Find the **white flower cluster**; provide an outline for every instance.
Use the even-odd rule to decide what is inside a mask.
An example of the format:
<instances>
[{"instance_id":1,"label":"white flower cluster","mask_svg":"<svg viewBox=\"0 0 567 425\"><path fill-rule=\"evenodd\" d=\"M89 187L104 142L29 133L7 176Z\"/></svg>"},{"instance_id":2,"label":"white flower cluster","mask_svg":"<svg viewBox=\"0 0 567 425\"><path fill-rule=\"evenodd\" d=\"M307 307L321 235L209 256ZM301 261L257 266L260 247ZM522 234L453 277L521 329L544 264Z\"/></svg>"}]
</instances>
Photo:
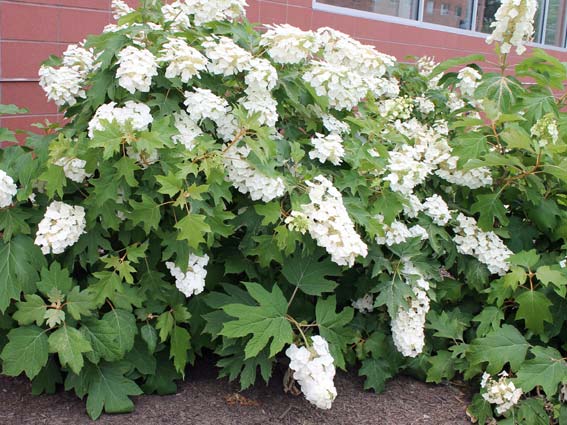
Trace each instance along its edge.
<instances>
[{"instance_id":1,"label":"white flower cluster","mask_svg":"<svg viewBox=\"0 0 567 425\"><path fill-rule=\"evenodd\" d=\"M268 60L260 58L254 58L250 60L248 71L245 77L245 82L247 85L246 91L248 94L260 92L270 91L276 86L278 79L277 71L274 67Z\"/></svg>"},{"instance_id":2,"label":"white flower cluster","mask_svg":"<svg viewBox=\"0 0 567 425\"><path fill-rule=\"evenodd\" d=\"M183 271L172 262L164 263L176 281L175 283L177 288L188 298L193 295L197 295L204 291L207 272L206 267L209 261L209 256L206 254L202 256L198 256L194 254L190 254L186 272Z\"/></svg>"},{"instance_id":3,"label":"white flower cluster","mask_svg":"<svg viewBox=\"0 0 567 425\"><path fill-rule=\"evenodd\" d=\"M458 158L453 156L449 160L442 164L436 172L437 175L450 183L460 186L464 186L473 189L492 185L493 181L490 169L487 167L479 167L467 171L457 170L457 164Z\"/></svg>"},{"instance_id":4,"label":"white flower cluster","mask_svg":"<svg viewBox=\"0 0 567 425\"><path fill-rule=\"evenodd\" d=\"M147 49L139 49L133 46L127 46L118 53L118 69L115 76L118 80L118 84L133 95L137 90L141 92L149 92L151 85L152 78L158 74L158 67L157 60L153 54Z\"/></svg>"},{"instance_id":5,"label":"white flower cluster","mask_svg":"<svg viewBox=\"0 0 567 425\"><path fill-rule=\"evenodd\" d=\"M316 35L311 31L305 31L287 24L281 25L266 25L267 31L261 37L260 45L268 48L267 52L276 63L287 64L298 63L309 58L319 50L319 43L317 42Z\"/></svg>"},{"instance_id":6,"label":"white flower cluster","mask_svg":"<svg viewBox=\"0 0 567 425\"><path fill-rule=\"evenodd\" d=\"M368 251L367 246L356 232L353 224L343 203L341 194L325 176L319 175L311 181L307 181L308 191L311 202L302 206L301 210L309 219L309 234L317 241L318 245L324 248L331 256L332 261L341 266L346 265L352 267L357 256L366 257Z\"/></svg>"},{"instance_id":7,"label":"white flower cluster","mask_svg":"<svg viewBox=\"0 0 567 425\"><path fill-rule=\"evenodd\" d=\"M118 20L122 17L134 11L131 7L126 4L123 0L112 0L111 6L111 10L113 14L113 19Z\"/></svg>"},{"instance_id":8,"label":"white flower cluster","mask_svg":"<svg viewBox=\"0 0 567 425\"><path fill-rule=\"evenodd\" d=\"M17 192L17 187L12 178L4 171L0 169L0 208L4 208L10 206L12 203L13 196L15 196Z\"/></svg>"},{"instance_id":9,"label":"white flower cluster","mask_svg":"<svg viewBox=\"0 0 567 425\"><path fill-rule=\"evenodd\" d=\"M370 77L378 78L383 76L387 72L388 68L394 65L396 60L394 57L376 51L373 46L363 44L346 34L328 27L322 27L317 30L317 34L318 44L323 47L323 59L327 62L332 64L345 66L357 71L360 75Z\"/></svg>"},{"instance_id":10,"label":"white flower cluster","mask_svg":"<svg viewBox=\"0 0 567 425\"><path fill-rule=\"evenodd\" d=\"M481 386L486 391L481 395L487 402L496 405L496 414L501 415L517 404L523 392L521 388L516 388L515 384L509 379L506 371L502 371L499 375L499 379L495 380L486 372L482 375Z\"/></svg>"},{"instance_id":11,"label":"white flower cluster","mask_svg":"<svg viewBox=\"0 0 567 425\"><path fill-rule=\"evenodd\" d=\"M169 37L167 42L163 46L160 52L162 56L157 61L169 63L165 74L166 78L174 78L179 76L182 82L186 83L195 76L199 77L200 71L206 70L207 64L207 58L194 48L188 45L186 41L180 38L173 37Z\"/></svg>"},{"instance_id":12,"label":"white flower cluster","mask_svg":"<svg viewBox=\"0 0 567 425\"><path fill-rule=\"evenodd\" d=\"M371 293L367 293L362 297L352 302L352 306L354 309L359 311L364 314L373 312L374 308L374 298L372 294Z\"/></svg>"},{"instance_id":13,"label":"white flower cluster","mask_svg":"<svg viewBox=\"0 0 567 425\"><path fill-rule=\"evenodd\" d=\"M204 119L211 119L217 126L217 132L222 139L226 141L231 141L236 133L237 129L236 119L232 113L232 110L227 101L217 96L211 91L207 89L195 88L193 92L186 91L184 104L190 117L194 122L199 123Z\"/></svg>"},{"instance_id":14,"label":"white flower cluster","mask_svg":"<svg viewBox=\"0 0 567 425\"><path fill-rule=\"evenodd\" d=\"M106 122L110 123L115 122L120 126L122 130L130 129L136 131L146 131L153 120L150 109L147 105L133 101L126 101L123 107L117 107L115 102L108 103L99 107L88 125L88 135L92 140L95 131L104 131L106 127Z\"/></svg>"},{"instance_id":15,"label":"white flower cluster","mask_svg":"<svg viewBox=\"0 0 567 425\"><path fill-rule=\"evenodd\" d=\"M176 143L180 143L184 145L187 150L192 150L195 146L195 139L203 133L201 129L194 120L193 121L187 113L183 111L180 111L174 114L174 123L176 128L179 133L171 138Z\"/></svg>"},{"instance_id":16,"label":"white flower cluster","mask_svg":"<svg viewBox=\"0 0 567 425\"><path fill-rule=\"evenodd\" d=\"M490 44L495 41L500 43L500 52L507 55L514 46L517 54L520 55L526 51L525 43L531 39L534 31L534 18L537 8L537 0L503 0L495 15L495 20L490 26L495 30L487 37L486 42Z\"/></svg>"},{"instance_id":17,"label":"white flower cluster","mask_svg":"<svg viewBox=\"0 0 567 425\"><path fill-rule=\"evenodd\" d=\"M41 247L43 254L58 254L63 253L66 248L75 244L85 231L86 224L84 207L78 206L73 206L57 201L53 201L47 208L44 217L39 224L34 243Z\"/></svg>"},{"instance_id":18,"label":"white flower cluster","mask_svg":"<svg viewBox=\"0 0 567 425\"><path fill-rule=\"evenodd\" d=\"M330 353L328 344L326 340L320 336L316 335L311 337L312 346L308 348L304 347L299 347L293 344L286 350L286 354L290 360L290 369L294 371L293 378L298 382L305 397L309 402L322 409L330 409L337 395L337 392L333 382L335 374L334 360Z\"/></svg>"},{"instance_id":19,"label":"white flower cluster","mask_svg":"<svg viewBox=\"0 0 567 425\"><path fill-rule=\"evenodd\" d=\"M391 99L386 99L380 102L378 106L379 114L384 118L390 121L401 120L406 120L410 118L414 105L412 99L405 97L398 97Z\"/></svg>"},{"instance_id":20,"label":"white flower cluster","mask_svg":"<svg viewBox=\"0 0 567 425\"><path fill-rule=\"evenodd\" d=\"M267 202L282 196L285 192L285 186L282 177L275 178L267 176L253 167L246 159L250 152L250 148L243 146L238 147L235 145L225 152L223 158L228 181L230 181L237 190L244 194L249 193L252 200L260 200Z\"/></svg>"},{"instance_id":21,"label":"white flower cluster","mask_svg":"<svg viewBox=\"0 0 567 425\"><path fill-rule=\"evenodd\" d=\"M65 176L71 180L78 183L82 183L86 179L92 175L85 171L86 161L76 158L62 157L56 161L55 165L63 168Z\"/></svg>"},{"instance_id":22,"label":"white flower cluster","mask_svg":"<svg viewBox=\"0 0 567 425\"><path fill-rule=\"evenodd\" d=\"M318 96L323 96L328 98L330 106L338 110L350 110L357 105L366 95L368 91L368 86L365 82L360 74L353 72L350 67L318 61L314 61L310 69L303 75L303 79L311 85L315 90Z\"/></svg>"},{"instance_id":23,"label":"white flower cluster","mask_svg":"<svg viewBox=\"0 0 567 425\"><path fill-rule=\"evenodd\" d=\"M95 64L96 58L93 49L87 49L83 47L83 42L79 44L72 44L68 46L65 52L63 52L63 66L71 68L77 71L86 79L89 73L93 71L98 66Z\"/></svg>"},{"instance_id":24,"label":"white flower cluster","mask_svg":"<svg viewBox=\"0 0 567 425\"><path fill-rule=\"evenodd\" d=\"M552 113L545 115L541 118L532 126L531 131L531 135L538 138L538 144L541 148L549 144L554 144L558 141L559 137L559 133L556 119Z\"/></svg>"},{"instance_id":25,"label":"white flower cluster","mask_svg":"<svg viewBox=\"0 0 567 425\"><path fill-rule=\"evenodd\" d=\"M472 97L482 77L480 73L475 69L471 67L465 67L460 70L457 76L458 82L456 86L460 91L463 95Z\"/></svg>"},{"instance_id":26,"label":"white flower cluster","mask_svg":"<svg viewBox=\"0 0 567 425\"><path fill-rule=\"evenodd\" d=\"M305 234L309 229L309 219L306 214L300 211L291 211L289 215L285 219L285 223L288 227L290 231L296 231L302 233L300 234Z\"/></svg>"},{"instance_id":27,"label":"white flower cluster","mask_svg":"<svg viewBox=\"0 0 567 425\"><path fill-rule=\"evenodd\" d=\"M350 128L348 124L339 120L333 116L328 114L324 114L322 118L324 128L331 133L342 135L340 134L347 134L351 132Z\"/></svg>"},{"instance_id":28,"label":"white flower cluster","mask_svg":"<svg viewBox=\"0 0 567 425\"><path fill-rule=\"evenodd\" d=\"M191 15L192 11L188 4L182 1L177 0L170 4L166 4L162 6L161 11L164 17L164 21L169 24L172 30L177 31L182 31L187 29L191 27L189 15Z\"/></svg>"},{"instance_id":29,"label":"white flower cluster","mask_svg":"<svg viewBox=\"0 0 567 425\"><path fill-rule=\"evenodd\" d=\"M383 223L384 219L383 215L377 215L377 220L382 223L384 236L376 236L375 240L377 244L391 246L397 244L405 243L409 238L419 237L422 241L428 239L428 233L421 225L415 225L410 228L403 222L398 220L395 220L389 225Z\"/></svg>"},{"instance_id":30,"label":"white flower cluster","mask_svg":"<svg viewBox=\"0 0 567 425\"><path fill-rule=\"evenodd\" d=\"M231 39L225 37L220 37L216 38L209 38L202 43L206 54L210 61L206 68L212 73L227 76L234 75L249 69L252 56L250 53L239 46Z\"/></svg>"},{"instance_id":31,"label":"white flower cluster","mask_svg":"<svg viewBox=\"0 0 567 425\"><path fill-rule=\"evenodd\" d=\"M416 104L417 108L417 109L421 114L426 115L430 113L435 111L435 105L431 100L424 96L419 96L421 97L416 97L414 100Z\"/></svg>"},{"instance_id":32,"label":"white flower cluster","mask_svg":"<svg viewBox=\"0 0 567 425\"><path fill-rule=\"evenodd\" d=\"M401 272L403 276L407 279L406 283L411 286L414 296L408 302L410 307L406 308L400 307L396 315L392 318L391 327L393 340L396 347L400 353L407 357L415 357L422 352L425 344L425 337L424 330L426 319L426 315L429 310L430 304L427 292L429 289L429 284L411 262L406 262Z\"/></svg>"},{"instance_id":33,"label":"white flower cluster","mask_svg":"<svg viewBox=\"0 0 567 425\"><path fill-rule=\"evenodd\" d=\"M464 108L466 104L459 96L457 93L452 92L448 94L448 98L447 105L449 108L451 112Z\"/></svg>"},{"instance_id":34,"label":"white flower cluster","mask_svg":"<svg viewBox=\"0 0 567 425\"><path fill-rule=\"evenodd\" d=\"M458 224L454 229L456 234L453 239L457 246L457 251L462 254L474 256L482 263L486 265L491 273L496 273L501 276L507 273L510 267L509 258L513 253L493 231L487 232L483 231L478 227L475 219L464 215L460 213L457 218Z\"/></svg>"},{"instance_id":35,"label":"white flower cluster","mask_svg":"<svg viewBox=\"0 0 567 425\"><path fill-rule=\"evenodd\" d=\"M317 159L322 163L326 162L327 160L336 166L340 165L345 153L341 136L337 134L330 134L325 136L317 132L311 140L311 144L313 145L314 149L309 152L309 157L312 159Z\"/></svg>"},{"instance_id":36,"label":"white flower cluster","mask_svg":"<svg viewBox=\"0 0 567 425\"><path fill-rule=\"evenodd\" d=\"M95 69L95 57L92 49L85 49L82 45L70 44L63 54L63 66L56 68L45 66L41 66L39 72L40 79L39 84L45 92L49 100L53 101L59 106L67 105L71 106L77 103L77 98L85 98L86 94L84 86L88 74Z\"/></svg>"},{"instance_id":37,"label":"white flower cluster","mask_svg":"<svg viewBox=\"0 0 567 425\"><path fill-rule=\"evenodd\" d=\"M272 97L270 92L266 91L259 91L248 94L245 98L238 100L247 111L249 116L257 114L258 124L274 128L275 127L279 117L277 111L277 101Z\"/></svg>"},{"instance_id":38,"label":"white flower cluster","mask_svg":"<svg viewBox=\"0 0 567 425\"><path fill-rule=\"evenodd\" d=\"M232 20L244 15L246 5L246 0L184 0L193 16L194 22L195 25L199 26L205 23L215 21Z\"/></svg>"},{"instance_id":39,"label":"white flower cluster","mask_svg":"<svg viewBox=\"0 0 567 425\"><path fill-rule=\"evenodd\" d=\"M394 122L393 130L413 140L414 144L402 144L395 150L389 152L389 160L386 169L389 173L384 179L390 182L391 189L407 196L411 194L416 186L420 184L444 162L451 158L451 149L444 135L439 133L437 129L429 127L412 118L411 120L403 122L399 121Z\"/></svg>"},{"instance_id":40,"label":"white flower cluster","mask_svg":"<svg viewBox=\"0 0 567 425\"><path fill-rule=\"evenodd\" d=\"M435 194L430 197L426 198L425 202L422 205L424 212L428 216L432 219L434 223L440 226L445 226L450 221L451 217L451 212L445 202L439 195Z\"/></svg>"},{"instance_id":41,"label":"white flower cluster","mask_svg":"<svg viewBox=\"0 0 567 425\"><path fill-rule=\"evenodd\" d=\"M400 91L399 81L394 78L366 78L365 80L368 86L370 92L377 98L384 96L388 98L394 98L398 96Z\"/></svg>"}]
</instances>

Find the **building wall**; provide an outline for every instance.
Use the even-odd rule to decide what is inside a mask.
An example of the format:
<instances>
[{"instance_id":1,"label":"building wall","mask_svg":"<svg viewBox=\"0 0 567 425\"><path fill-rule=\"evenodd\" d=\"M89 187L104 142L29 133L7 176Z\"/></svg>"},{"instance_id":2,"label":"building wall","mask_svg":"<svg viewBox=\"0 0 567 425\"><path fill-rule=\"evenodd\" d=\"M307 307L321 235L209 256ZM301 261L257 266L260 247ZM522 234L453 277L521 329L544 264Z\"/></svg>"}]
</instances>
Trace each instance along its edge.
<instances>
[{"instance_id":1,"label":"building wall","mask_svg":"<svg viewBox=\"0 0 567 425\"><path fill-rule=\"evenodd\" d=\"M51 54L61 54L69 43L78 42L88 34L100 32L104 26L112 21L110 10L111 0L0 0L0 103L14 103L29 109L30 115L0 118L0 125L15 129L28 129L32 122L55 121L62 119L54 104L46 102L44 94L38 84L37 72L41 62ZM374 44L379 50L402 59L406 56L433 56L438 60L475 53L484 53L491 62L495 60L491 47L486 45L482 37L444 32L412 26L336 14L313 9L311 0L249 0L248 17L252 22L273 23L288 23L304 29L314 29L324 26L329 26L349 34L365 43ZM556 50L551 52L563 61L567 60L567 52ZM138 0L127 0L134 6Z\"/></svg>"}]
</instances>

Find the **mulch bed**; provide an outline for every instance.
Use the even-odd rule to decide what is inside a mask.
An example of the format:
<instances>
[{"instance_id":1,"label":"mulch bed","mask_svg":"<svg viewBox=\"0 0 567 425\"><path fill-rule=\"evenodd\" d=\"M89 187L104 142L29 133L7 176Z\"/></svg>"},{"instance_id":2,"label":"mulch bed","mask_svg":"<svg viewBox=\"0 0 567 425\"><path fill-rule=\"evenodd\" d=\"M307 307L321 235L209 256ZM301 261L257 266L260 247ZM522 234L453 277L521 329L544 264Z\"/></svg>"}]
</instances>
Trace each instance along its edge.
<instances>
[{"instance_id":1,"label":"mulch bed","mask_svg":"<svg viewBox=\"0 0 567 425\"><path fill-rule=\"evenodd\" d=\"M468 396L454 385L428 385L408 377L400 376L389 382L385 392L378 394L363 390L363 379L352 373L338 372L335 381L339 395L330 411L324 411L314 408L300 396L296 397L283 392L281 376L275 376L268 387L260 382L252 389L240 393L238 384L216 379L216 369L210 364L199 364L188 372L186 382L178 383L178 394L169 396L145 396L135 397L136 411L130 414L122 415L103 415L96 424L129 425L186 424L193 425L340 425L470 425L465 412ZM0 376L0 424L24 424L75 425L92 423L85 413L84 403L72 394L63 392L53 395L32 396L30 384L23 378L14 379Z\"/></svg>"}]
</instances>

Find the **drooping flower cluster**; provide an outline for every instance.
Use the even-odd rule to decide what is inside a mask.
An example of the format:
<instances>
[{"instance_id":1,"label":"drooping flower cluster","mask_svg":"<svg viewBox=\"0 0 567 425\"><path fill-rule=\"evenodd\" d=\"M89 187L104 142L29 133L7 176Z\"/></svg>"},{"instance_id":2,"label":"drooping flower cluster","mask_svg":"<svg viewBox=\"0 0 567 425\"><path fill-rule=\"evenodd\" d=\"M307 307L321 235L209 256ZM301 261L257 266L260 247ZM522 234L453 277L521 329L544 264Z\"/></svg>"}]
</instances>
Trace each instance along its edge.
<instances>
[{"instance_id":1,"label":"drooping flower cluster","mask_svg":"<svg viewBox=\"0 0 567 425\"><path fill-rule=\"evenodd\" d=\"M62 157L55 162L55 165L62 167L64 171L65 176L71 180L76 182L81 183L87 178L91 175L85 171L86 161L78 158L74 158Z\"/></svg>"},{"instance_id":2,"label":"drooping flower cluster","mask_svg":"<svg viewBox=\"0 0 567 425\"><path fill-rule=\"evenodd\" d=\"M190 117L194 122L199 123L204 119L210 119L216 124L219 137L226 141L231 141L238 130L236 120L232 113L232 110L227 101L217 96L211 91L207 89L195 88L193 92L186 91L184 104Z\"/></svg>"},{"instance_id":3,"label":"drooping flower cluster","mask_svg":"<svg viewBox=\"0 0 567 425\"><path fill-rule=\"evenodd\" d=\"M364 314L365 313L369 313L373 312L374 308L374 298L372 294L371 293L367 293L362 297L352 302L352 306L354 309L359 311Z\"/></svg>"},{"instance_id":4,"label":"drooping flower cluster","mask_svg":"<svg viewBox=\"0 0 567 425\"><path fill-rule=\"evenodd\" d=\"M441 167L434 173L450 183L460 186L464 186L473 189L492 185L493 181L490 169L487 167L479 167L465 171L457 169L458 157L453 156L448 160L439 166Z\"/></svg>"},{"instance_id":5,"label":"drooping flower cluster","mask_svg":"<svg viewBox=\"0 0 567 425\"><path fill-rule=\"evenodd\" d=\"M151 86L152 78L158 74L158 67L157 60L153 54L147 49L139 49L133 46L127 46L118 53L118 69L116 73L118 84L133 95L136 91L145 92L149 92Z\"/></svg>"},{"instance_id":6,"label":"drooping flower cluster","mask_svg":"<svg viewBox=\"0 0 567 425\"><path fill-rule=\"evenodd\" d=\"M429 298L426 293L429 289L429 283L423 276L419 270L411 262L406 261L402 267L401 274L405 281L411 288L413 295L408 301L409 307L399 307L397 314L392 319L391 327L394 344L400 353L407 357L415 357L422 353L425 343L425 317L429 309Z\"/></svg>"},{"instance_id":7,"label":"drooping flower cluster","mask_svg":"<svg viewBox=\"0 0 567 425\"><path fill-rule=\"evenodd\" d=\"M534 30L534 18L537 8L537 0L503 0L495 15L495 20L490 26L495 29L487 38L486 42L490 44L495 41L500 43L500 52L507 55L514 46L517 54L522 55L526 49L525 45L532 37Z\"/></svg>"},{"instance_id":8,"label":"drooping flower cluster","mask_svg":"<svg viewBox=\"0 0 567 425\"><path fill-rule=\"evenodd\" d=\"M338 110L350 110L357 105L367 95L368 87L359 73L353 72L350 67L325 62L315 61L307 72L303 75L303 79L309 83L315 90L318 96L323 96L328 98L330 106Z\"/></svg>"},{"instance_id":9,"label":"drooping flower cluster","mask_svg":"<svg viewBox=\"0 0 567 425\"><path fill-rule=\"evenodd\" d=\"M135 11L122 0L112 0L111 6L111 10L113 14L113 19L118 20L122 17L132 12Z\"/></svg>"},{"instance_id":10,"label":"drooping flower cluster","mask_svg":"<svg viewBox=\"0 0 567 425\"><path fill-rule=\"evenodd\" d=\"M330 409L337 395L337 392L333 382L335 374L334 360L330 353L328 344L326 340L320 336L316 335L311 337L312 344L309 348L303 347L299 347L293 343L286 351L286 355L290 360L290 369L294 371L293 378L298 382L305 397L309 402L322 409Z\"/></svg>"},{"instance_id":11,"label":"drooping flower cluster","mask_svg":"<svg viewBox=\"0 0 567 425\"><path fill-rule=\"evenodd\" d=\"M424 96L419 96L414 99L417 109L421 114L426 115L430 113L435 111L435 105L431 100Z\"/></svg>"},{"instance_id":12,"label":"drooping flower cluster","mask_svg":"<svg viewBox=\"0 0 567 425\"><path fill-rule=\"evenodd\" d=\"M326 114L322 118L324 128L331 133L337 134L339 135L346 134L350 133L350 128L348 124L339 120L332 115Z\"/></svg>"},{"instance_id":13,"label":"drooping flower cluster","mask_svg":"<svg viewBox=\"0 0 567 425\"><path fill-rule=\"evenodd\" d=\"M464 214L460 213L457 218L458 225L454 229L456 234L453 239L457 246L457 251L462 254L466 255L470 255L476 258L482 263L486 265L491 273L495 273L502 276L508 271L510 267L509 258L513 253L493 231L485 232L479 228L475 219L471 217L466 217Z\"/></svg>"},{"instance_id":14,"label":"drooping flower cluster","mask_svg":"<svg viewBox=\"0 0 567 425\"><path fill-rule=\"evenodd\" d=\"M375 218L383 225L382 229L384 233L384 236L377 235L375 239L377 244L391 246L397 244L405 243L409 238L419 237L422 241L428 239L428 233L421 225L413 225L412 227L408 227L403 221L395 220L390 225L384 224L384 218L381 214Z\"/></svg>"},{"instance_id":15,"label":"drooping flower cluster","mask_svg":"<svg viewBox=\"0 0 567 425\"><path fill-rule=\"evenodd\" d=\"M250 53L239 46L231 39L226 37L219 37L214 39L210 38L203 42L203 46L206 54L210 61L207 67L211 73L227 76L234 75L249 69L250 63L252 56Z\"/></svg>"},{"instance_id":16,"label":"drooping flower cluster","mask_svg":"<svg viewBox=\"0 0 567 425\"><path fill-rule=\"evenodd\" d=\"M530 131L531 135L538 138L538 144L541 148L549 144L554 144L558 141L559 137L559 133L556 119L552 113L545 115L536 122L532 127Z\"/></svg>"},{"instance_id":17,"label":"drooping flower cluster","mask_svg":"<svg viewBox=\"0 0 567 425\"><path fill-rule=\"evenodd\" d=\"M440 226L445 226L450 221L451 217L451 213L445 201L439 196L439 195L435 194L430 197L426 199L422 206L425 213L428 216L432 219L434 223Z\"/></svg>"},{"instance_id":18,"label":"drooping flower cluster","mask_svg":"<svg viewBox=\"0 0 567 425\"><path fill-rule=\"evenodd\" d=\"M162 46L161 55L158 61L168 63L167 69L165 74L166 78L174 78L179 76L182 82L187 83L192 78L196 76L198 77L200 72L206 69L207 63L207 58L194 48L188 45L186 41L180 38L170 37L166 43Z\"/></svg>"},{"instance_id":19,"label":"drooping flower cluster","mask_svg":"<svg viewBox=\"0 0 567 425\"><path fill-rule=\"evenodd\" d=\"M285 192L285 186L282 177L269 177L256 169L246 160L251 150L246 146L235 146L230 147L224 154L223 159L228 179L237 190L244 194L249 194L252 200L260 200L267 202L282 196Z\"/></svg>"},{"instance_id":20,"label":"drooping flower cluster","mask_svg":"<svg viewBox=\"0 0 567 425\"><path fill-rule=\"evenodd\" d=\"M197 295L204 291L207 272L206 267L209 261L209 256L206 254L202 256L198 256L194 254L190 254L187 268L185 272L180 268L176 266L174 262L166 262L165 264L171 274L175 279L177 288L188 298L193 295Z\"/></svg>"},{"instance_id":21,"label":"drooping flower cluster","mask_svg":"<svg viewBox=\"0 0 567 425\"><path fill-rule=\"evenodd\" d=\"M193 121L187 113L183 111L180 111L174 114L174 121L175 127L179 133L178 135L173 135L172 140L176 143L180 143L184 145L187 150L192 150L195 146L195 138L204 133L194 120Z\"/></svg>"},{"instance_id":22,"label":"drooping flower cluster","mask_svg":"<svg viewBox=\"0 0 567 425\"><path fill-rule=\"evenodd\" d=\"M415 357L422 352L425 344L425 337L424 330L426 319L426 315L429 310L430 306L429 298L427 292L429 289L429 283L411 262L406 261L401 271L401 274L411 288L413 295L408 301L409 307L400 307L396 315L392 319L391 326L393 342L400 353L407 357Z\"/></svg>"},{"instance_id":23,"label":"drooping flower cluster","mask_svg":"<svg viewBox=\"0 0 567 425\"><path fill-rule=\"evenodd\" d=\"M501 377L497 380L493 379L489 374L485 372L482 377L481 386L485 391L482 396L487 402L496 405L496 411L498 415L502 415L515 405L517 404L523 393L522 388L516 388L515 384L509 379L506 371L502 371L498 376Z\"/></svg>"},{"instance_id":24,"label":"drooping flower cluster","mask_svg":"<svg viewBox=\"0 0 567 425\"><path fill-rule=\"evenodd\" d=\"M245 81L247 85L246 92L249 94L261 92L270 91L275 88L278 80L278 76L277 71L274 67L268 60L260 58L254 58L250 60L248 71L245 77Z\"/></svg>"},{"instance_id":25,"label":"drooping flower cluster","mask_svg":"<svg viewBox=\"0 0 567 425\"><path fill-rule=\"evenodd\" d=\"M17 192L17 187L12 178L4 171L0 169L0 208L4 208L10 206L13 198Z\"/></svg>"},{"instance_id":26,"label":"drooping flower cluster","mask_svg":"<svg viewBox=\"0 0 567 425\"><path fill-rule=\"evenodd\" d=\"M389 67L393 66L396 60L394 57L376 51L373 46L363 44L346 34L328 27L322 27L317 30L316 35L318 40L318 44L323 48L323 59L327 62L332 64L345 66L357 71L362 76L378 78L383 76L387 71Z\"/></svg>"},{"instance_id":27,"label":"drooping flower cluster","mask_svg":"<svg viewBox=\"0 0 567 425\"><path fill-rule=\"evenodd\" d=\"M428 78L428 88L436 88L440 80L443 76L443 73L439 73L431 78L433 71L439 64L431 57L423 56L416 61L416 65L418 69L419 74L423 76Z\"/></svg>"},{"instance_id":28,"label":"drooping flower cluster","mask_svg":"<svg viewBox=\"0 0 567 425\"><path fill-rule=\"evenodd\" d=\"M317 241L318 245L326 249L331 256L332 261L341 266L346 265L352 267L357 256L366 257L368 251L367 246L356 232L353 223L348 214L343 202L341 194L326 177L319 175L311 181L307 181L308 191L311 202L302 206L301 210L309 219L309 234Z\"/></svg>"},{"instance_id":29,"label":"drooping flower cluster","mask_svg":"<svg viewBox=\"0 0 567 425\"><path fill-rule=\"evenodd\" d=\"M326 136L316 132L315 137L311 138L311 143L314 149L309 152L309 157L312 159L317 159L322 163L328 161L336 166L340 165L345 153L341 136L337 134L330 134Z\"/></svg>"},{"instance_id":30,"label":"drooping flower cluster","mask_svg":"<svg viewBox=\"0 0 567 425\"><path fill-rule=\"evenodd\" d=\"M63 253L66 248L75 244L85 231L86 224L84 207L78 206L73 206L57 201L53 201L47 208L44 217L39 223L34 243L41 247L43 254L58 254Z\"/></svg>"},{"instance_id":31,"label":"drooping flower cluster","mask_svg":"<svg viewBox=\"0 0 567 425\"><path fill-rule=\"evenodd\" d=\"M389 159L385 172L390 172L383 179L390 182L391 190L407 195L411 194L416 186L420 184L442 164L451 158L451 149L444 135L436 128L432 128L413 119L404 122L396 121L393 126L393 130L413 140L413 145L407 144L402 144L395 150L389 152Z\"/></svg>"},{"instance_id":32,"label":"drooping flower cluster","mask_svg":"<svg viewBox=\"0 0 567 425\"><path fill-rule=\"evenodd\" d=\"M303 31L288 24L281 25L266 25L267 31L261 37L260 45L268 47L267 51L269 55L276 63L287 64L298 63L307 59L318 51L319 47L315 34L311 31Z\"/></svg>"},{"instance_id":33,"label":"drooping flower cluster","mask_svg":"<svg viewBox=\"0 0 567 425\"><path fill-rule=\"evenodd\" d=\"M196 26L200 26L205 23L215 21L232 20L244 15L246 4L246 0L184 0L193 16L194 23Z\"/></svg>"},{"instance_id":34,"label":"drooping flower cluster","mask_svg":"<svg viewBox=\"0 0 567 425\"><path fill-rule=\"evenodd\" d=\"M89 123L88 130L89 138L93 139L95 131L105 131L106 125L114 122L119 125L123 131L130 129L134 131L145 131L153 121L150 108L147 105L133 101L126 101L123 107L117 107L117 103L113 102L100 106Z\"/></svg>"},{"instance_id":35,"label":"drooping flower cluster","mask_svg":"<svg viewBox=\"0 0 567 425\"><path fill-rule=\"evenodd\" d=\"M161 9L161 11L164 17L164 21L169 24L172 29L176 31L182 31L187 29L191 27L191 24L189 15L191 15L192 11L188 4L183 1L177 0L170 4L164 4Z\"/></svg>"},{"instance_id":36,"label":"drooping flower cluster","mask_svg":"<svg viewBox=\"0 0 567 425\"><path fill-rule=\"evenodd\" d=\"M459 89L462 95L469 96L473 96L476 89L479 83L479 81L482 77L480 73L475 69L471 67L465 67L460 70L457 76L459 81L456 85Z\"/></svg>"},{"instance_id":37,"label":"drooping flower cluster","mask_svg":"<svg viewBox=\"0 0 567 425\"><path fill-rule=\"evenodd\" d=\"M86 98L86 93L84 87L87 76L95 69L95 57L92 49L85 49L82 45L70 44L63 54L63 65L58 68L47 66L41 66L39 72L40 79L39 83L50 101L54 101L59 106L67 105L71 106L77 103L77 98Z\"/></svg>"}]
</instances>

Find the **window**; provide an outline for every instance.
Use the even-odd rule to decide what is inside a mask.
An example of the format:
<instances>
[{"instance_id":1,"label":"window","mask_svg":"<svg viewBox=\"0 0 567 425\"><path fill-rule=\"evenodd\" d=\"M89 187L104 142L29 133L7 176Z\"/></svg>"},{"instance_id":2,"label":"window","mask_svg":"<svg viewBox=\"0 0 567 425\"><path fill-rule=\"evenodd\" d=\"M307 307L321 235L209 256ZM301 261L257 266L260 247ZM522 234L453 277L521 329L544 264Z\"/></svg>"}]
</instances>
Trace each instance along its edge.
<instances>
[{"instance_id":1,"label":"window","mask_svg":"<svg viewBox=\"0 0 567 425\"><path fill-rule=\"evenodd\" d=\"M367 12L401 18L463 30L469 30L484 33L489 33L493 30L490 25L494 20L495 14L500 5L500 0L316 0L315 3L336 7L352 9L363 13ZM567 47L567 0L538 0L539 4L535 20L534 42L547 45L561 47Z\"/></svg>"}]
</instances>

